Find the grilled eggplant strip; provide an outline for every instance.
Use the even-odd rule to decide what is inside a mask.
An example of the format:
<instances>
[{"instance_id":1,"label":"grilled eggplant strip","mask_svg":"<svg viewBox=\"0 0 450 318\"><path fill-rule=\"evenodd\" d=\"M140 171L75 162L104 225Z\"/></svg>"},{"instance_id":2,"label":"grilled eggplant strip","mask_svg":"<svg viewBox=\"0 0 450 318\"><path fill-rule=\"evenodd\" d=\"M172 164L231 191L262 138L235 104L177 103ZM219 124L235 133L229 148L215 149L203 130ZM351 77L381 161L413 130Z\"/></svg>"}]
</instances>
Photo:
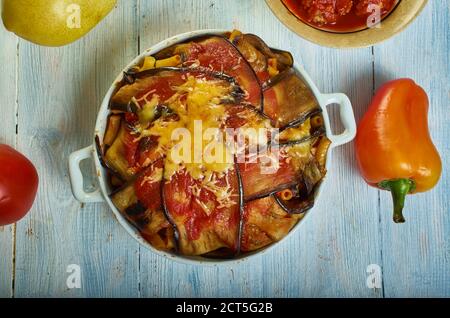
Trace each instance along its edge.
<instances>
[{"instance_id":1,"label":"grilled eggplant strip","mask_svg":"<svg viewBox=\"0 0 450 318\"><path fill-rule=\"evenodd\" d=\"M303 181L306 187L307 195L311 195L314 191L316 187L317 184L324 178L324 174L321 168L318 163L315 159L310 160L308 164L306 166L303 171Z\"/></svg>"},{"instance_id":2,"label":"grilled eggplant strip","mask_svg":"<svg viewBox=\"0 0 450 318\"><path fill-rule=\"evenodd\" d=\"M135 76L141 73L125 72L123 81L125 84L119 87L111 99L109 107L112 110L135 113L141 106L132 99L137 99L143 95L154 89L157 90L161 94L163 90L166 96L161 96L162 99L168 98L176 92L171 90L171 86L183 85L184 81L180 72L175 72L169 68L167 70L161 69L152 76ZM143 71L142 74L144 74L148 71ZM153 70L148 70L149 73Z\"/></svg>"},{"instance_id":3,"label":"grilled eggplant strip","mask_svg":"<svg viewBox=\"0 0 450 318\"><path fill-rule=\"evenodd\" d=\"M122 181L124 181L123 177L119 172L109 165L106 159L105 160L104 152L103 152L99 136L97 135L96 134L95 139L96 152L102 166L112 175Z\"/></svg>"},{"instance_id":4,"label":"grilled eggplant strip","mask_svg":"<svg viewBox=\"0 0 450 318\"><path fill-rule=\"evenodd\" d=\"M200 255L219 248L226 247L236 251L238 246L239 220L240 216L239 187L238 180L234 168L221 175L214 173L209 177L194 179L184 168L174 174L164 182L163 192L165 210L179 231L180 253L187 255Z\"/></svg>"},{"instance_id":5,"label":"grilled eggplant strip","mask_svg":"<svg viewBox=\"0 0 450 318\"><path fill-rule=\"evenodd\" d=\"M280 130L281 132L287 129L292 128L298 126L302 124L307 120L315 116L322 114L322 109L318 108L314 108L316 109L312 109L305 113L299 118L291 122L280 128Z\"/></svg>"},{"instance_id":6,"label":"grilled eggplant strip","mask_svg":"<svg viewBox=\"0 0 450 318\"><path fill-rule=\"evenodd\" d=\"M163 160L163 158L160 158L151 163L148 167L140 171L134 175L128 180L127 180L119 187L111 192L108 196L111 198L116 194L126 188L134 184L138 178L142 177L153 164L159 160Z\"/></svg>"},{"instance_id":7,"label":"grilled eggplant strip","mask_svg":"<svg viewBox=\"0 0 450 318\"><path fill-rule=\"evenodd\" d=\"M231 50L227 55L230 54L235 55L236 61L243 62L243 66L244 70L229 68L231 69L212 68L212 69L221 73L225 73L237 79L240 86L249 93L252 86L256 84L258 88L256 93L251 94L249 102L251 104L258 108L262 108L263 104L263 100L262 91L256 74L252 67L239 50L225 35L210 34L210 35L195 36L188 39L182 43L176 44L154 55L157 59L166 58L176 54L180 54L184 67L191 58L191 54L190 49L195 45L202 45L205 47L212 44L218 44ZM200 66L211 68L212 64Z\"/></svg>"},{"instance_id":8,"label":"grilled eggplant strip","mask_svg":"<svg viewBox=\"0 0 450 318\"><path fill-rule=\"evenodd\" d=\"M145 236L154 240L157 240L156 236L162 234L164 229L170 226L169 221L164 217L163 208L160 201L159 203L149 200L151 197L160 196L160 186L161 180L148 181L155 185L152 189L152 193L141 193L138 187L142 187L142 182L146 180L147 175L152 175L155 167L156 169L158 165L156 161L153 166L148 168L137 176L134 180L128 182L118 190L109 196L117 209ZM166 239L166 244L164 250L170 249L171 244ZM160 242L164 242L164 238L160 238ZM158 248L162 247L161 243Z\"/></svg>"},{"instance_id":9,"label":"grilled eggplant strip","mask_svg":"<svg viewBox=\"0 0 450 318\"><path fill-rule=\"evenodd\" d=\"M268 57L265 55L246 40L246 36L239 32L239 34L233 38L229 37L229 39L238 49L247 61L248 61L252 68L258 76L261 81L261 76L267 71L268 67Z\"/></svg>"},{"instance_id":10,"label":"grilled eggplant strip","mask_svg":"<svg viewBox=\"0 0 450 318\"><path fill-rule=\"evenodd\" d=\"M288 189L296 185L298 181L291 181L293 182L286 183L266 191L262 192L249 196L245 198L245 202L249 202L267 197L286 189Z\"/></svg>"},{"instance_id":11,"label":"grilled eggplant strip","mask_svg":"<svg viewBox=\"0 0 450 318\"><path fill-rule=\"evenodd\" d=\"M245 98L245 93L239 85L235 78L224 73L215 71L205 67L162 67L136 72L132 70L125 73L127 78L132 79L132 83L121 87L111 100L109 108L114 111L137 113L140 107L133 98L139 94L143 94L151 90L151 85L155 83L156 79L161 75L166 75L158 78L170 80L170 74L176 74L180 76L179 83L180 85L183 81L181 76L187 74L193 74L199 76L204 76L228 82L232 87L231 95L233 98L233 103L238 103ZM172 76L172 79L178 80L176 76Z\"/></svg>"},{"instance_id":12,"label":"grilled eggplant strip","mask_svg":"<svg viewBox=\"0 0 450 318\"><path fill-rule=\"evenodd\" d=\"M239 168L239 167L235 162L234 167L235 167L238 184L239 198L239 223L238 228L237 243L237 247L236 251L235 256L239 256L241 252L241 246L243 229L244 215L244 193L243 189L242 178Z\"/></svg>"},{"instance_id":13,"label":"grilled eggplant strip","mask_svg":"<svg viewBox=\"0 0 450 318\"><path fill-rule=\"evenodd\" d=\"M126 219L141 232L143 236L150 238L154 240L166 229L170 226L165 218L162 210L155 210L153 211L145 208L140 201L137 200L134 191L133 186L129 186L122 191L116 194L112 199L114 204ZM165 250L170 250L172 244L168 242L164 244L159 244L158 249Z\"/></svg>"},{"instance_id":14,"label":"grilled eggplant strip","mask_svg":"<svg viewBox=\"0 0 450 318\"><path fill-rule=\"evenodd\" d=\"M177 72L185 74L189 73L191 74L204 75L216 79L225 81L231 84L233 88L231 95L236 98L235 103L240 101L245 97L245 93L239 85L234 77L228 75L222 72L217 72L205 67L162 67L160 68L151 69L135 73L130 73L128 74L136 79L140 79L145 78L150 76L154 76L162 72Z\"/></svg>"},{"instance_id":15,"label":"grilled eggplant strip","mask_svg":"<svg viewBox=\"0 0 450 318\"><path fill-rule=\"evenodd\" d=\"M314 207L314 198L308 198L304 200L297 198L293 198L293 199L289 201L285 201L281 199L278 195L274 195L275 198L277 202L283 210L290 214L303 214L307 212L309 210Z\"/></svg>"},{"instance_id":16,"label":"grilled eggplant strip","mask_svg":"<svg viewBox=\"0 0 450 318\"><path fill-rule=\"evenodd\" d=\"M280 159L279 166L273 171L265 170L264 163L263 161L258 161L254 163L247 162L245 163L239 163L239 167L241 174L243 183L244 195L244 200L249 201L269 195L274 192L277 192L296 183L297 177L297 173L292 165L283 159Z\"/></svg>"},{"instance_id":17,"label":"grilled eggplant strip","mask_svg":"<svg viewBox=\"0 0 450 318\"><path fill-rule=\"evenodd\" d=\"M223 36L217 35L206 38L205 40L194 42L194 45L201 46L203 51L197 54L196 50L190 50L192 46L185 52L187 60L185 63L195 60L199 61L201 66L205 67L209 67L214 70L228 75L234 77L239 84L246 93L248 102L258 108L263 108L263 95L259 80L254 70L236 46Z\"/></svg>"},{"instance_id":18,"label":"grilled eggplant strip","mask_svg":"<svg viewBox=\"0 0 450 318\"><path fill-rule=\"evenodd\" d=\"M121 177L122 180L129 180L134 176L134 172L129 169L129 164L125 156L125 138L127 138L126 124L122 121L121 127L113 143L106 151L104 155L102 154L103 165L116 174Z\"/></svg>"},{"instance_id":19,"label":"grilled eggplant strip","mask_svg":"<svg viewBox=\"0 0 450 318\"><path fill-rule=\"evenodd\" d=\"M106 152L108 147L110 147L116 138L118 133L119 132L122 119L122 115L118 115L110 114L108 117L107 121L107 125L103 140L103 144Z\"/></svg>"},{"instance_id":20,"label":"grilled eggplant strip","mask_svg":"<svg viewBox=\"0 0 450 318\"><path fill-rule=\"evenodd\" d=\"M164 178L161 184L160 194L161 196L161 203L162 201L164 215L170 224L172 228L174 233L175 247L175 251L176 253L180 253L181 249L180 242L180 233L178 228L174 220L171 216L168 210L166 202L166 197L164 189L164 185L165 183ZM165 169L163 169L163 177L164 175Z\"/></svg>"},{"instance_id":21,"label":"grilled eggplant strip","mask_svg":"<svg viewBox=\"0 0 450 318\"><path fill-rule=\"evenodd\" d=\"M284 51L276 49L271 48L259 37L253 34L245 34L241 36L244 38L245 42L246 41L269 58L276 58L280 63L286 67L292 67L294 60L291 53ZM239 37L236 39L239 40Z\"/></svg>"},{"instance_id":22,"label":"grilled eggplant strip","mask_svg":"<svg viewBox=\"0 0 450 318\"><path fill-rule=\"evenodd\" d=\"M116 101L112 101L109 106L109 109L112 111L120 113L137 113L138 109L139 106L132 100L131 99L128 103L124 104Z\"/></svg>"},{"instance_id":23,"label":"grilled eggplant strip","mask_svg":"<svg viewBox=\"0 0 450 318\"><path fill-rule=\"evenodd\" d=\"M295 72L293 68L289 68L281 72L277 75L271 78L262 84L262 88L264 92L265 91L276 85L281 82L286 78L289 76L293 75Z\"/></svg>"},{"instance_id":24,"label":"grilled eggplant strip","mask_svg":"<svg viewBox=\"0 0 450 318\"><path fill-rule=\"evenodd\" d=\"M239 164L241 173L244 179L243 184L243 188L245 192L244 199L246 202L262 198L273 194L296 185L298 182L297 168L291 167L292 161L285 160L280 161L280 166L278 170L272 174L261 174L261 167L256 163L252 164L246 163ZM301 146L302 144L311 143L325 134L325 128L321 127L306 136L298 140L291 140L273 144L273 141L269 141L266 149L260 149L260 152L269 151L277 151L282 152L294 146ZM267 188L263 187L267 183Z\"/></svg>"},{"instance_id":25,"label":"grilled eggplant strip","mask_svg":"<svg viewBox=\"0 0 450 318\"><path fill-rule=\"evenodd\" d=\"M242 250L245 252L251 251L262 248L274 242L281 240L304 215L289 214L280 207L273 196L268 196L263 198L246 203L244 208L245 218L242 242Z\"/></svg>"},{"instance_id":26,"label":"grilled eggplant strip","mask_svg":"<svg viewBox=\"0 0 450 318\"><path fill-rule=\"evenodd\" d=\"M331 141L325 136L323 136L320 140L317 146L316 151L315 157L319 165L322 169L325 169L326 161L326 156L328 151L331 144Z\"/></svg>"},{"instance_id":27,"label":"grilled eggplant strip","mask_svg":"<svg viewBox=\"0 0 450 318\"><path fill-rule=\"evenodd\" d=\"M279 194L274 195L277 201L286 212L290 214L300 214L305 213L314 206L315 193L325 175L318 162L313 157L305 166L300 182L292 188L293 193L297 194L290 200L283 200Z\"/></svg>"},{"instance_id":28,"label":"grilled eggplant strip","mask_svg":"<svg viewBox=\"0 0 450 318\"><path fill-rule=\"evenodd\" d=\"M186 51L192 44L192 43L196 43L201 42L209 38L214 37L222 37L225 39L227 39L225 35L211 33L211 34L196 35L188 38L181 43L177 43L158 52L153 55L156 59L165 59L177 54L180 54L182 58L182 61L185 61L185 56L184 55Z\"/></svg>"},{"instance_id":29,"label":"grilled eggplant strip","mask_svg":"<svg viewBox=\"0 0 450 318\"><path fill-rule=\"evenodd\" d=\"M318 138L322 136L326 133L325 128L324 129L323 127L316 130L309 135L297 140L280 141L280 146L291 146L301 144L312 140Z\"/></svg>"},{"instance_id":30,"label":"grilled eggplant strip","mask_svg":"<svg viewBox=\"0 0 450 318\"><path fill-rule=\"evenodd\" d=\"M297 124L312 112L315 111L319 112L320 108L318 103L311 90L301 78L295 72L286 76L275 85L265 90L264 95L265 100L264 107L264 113L272 119L274 126L282 129L285 127Z\"/></svg>"}]
</instances>

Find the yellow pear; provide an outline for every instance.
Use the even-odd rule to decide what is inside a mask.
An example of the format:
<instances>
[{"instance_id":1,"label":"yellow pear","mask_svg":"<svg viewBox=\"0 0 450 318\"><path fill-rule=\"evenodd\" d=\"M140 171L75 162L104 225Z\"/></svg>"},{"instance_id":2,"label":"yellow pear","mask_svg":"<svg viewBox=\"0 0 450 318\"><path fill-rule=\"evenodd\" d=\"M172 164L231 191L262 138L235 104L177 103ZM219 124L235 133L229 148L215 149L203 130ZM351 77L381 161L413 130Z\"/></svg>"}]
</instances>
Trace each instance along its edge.
<instances>
[{"instance_id":1,"label":"yellow pear","mask_svg":"<svg viewBox=\"0 0 450 318\"><path fill-rule=\"evenodd\" d=\"M98 24L114 7L117 0L2 0L2 17L4 25L8 30L29 41L40 45L49 46L62 46L75 41L83 36Z\"/></svg>"}]
</instances>

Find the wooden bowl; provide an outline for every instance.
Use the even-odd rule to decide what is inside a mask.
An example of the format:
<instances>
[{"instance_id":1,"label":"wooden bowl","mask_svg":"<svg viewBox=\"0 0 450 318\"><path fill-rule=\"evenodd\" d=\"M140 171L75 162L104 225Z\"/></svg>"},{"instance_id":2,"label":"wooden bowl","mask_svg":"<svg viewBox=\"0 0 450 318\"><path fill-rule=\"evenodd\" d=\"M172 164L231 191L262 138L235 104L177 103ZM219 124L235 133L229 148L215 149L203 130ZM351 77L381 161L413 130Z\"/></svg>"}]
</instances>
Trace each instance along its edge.
<instances>
[{"instance_id":1,"label":"wooden bowl","mask_svg":"<svg viewBox=\"0 0 450 318\"><path fill-rule=\"evenodd\" d=\"M313 27L303 22L287 9L281 0L266 0L266 2L277 18L290 29L303 38L319 45L337 48L353 48L370 46L388 39L405 29L420 13L429 0L401 0L395 9L386 17L381 22L379 28L368 28L360 31L344 33L335 33L327 31L323 31Z\"/></svg>"}]
</instances>

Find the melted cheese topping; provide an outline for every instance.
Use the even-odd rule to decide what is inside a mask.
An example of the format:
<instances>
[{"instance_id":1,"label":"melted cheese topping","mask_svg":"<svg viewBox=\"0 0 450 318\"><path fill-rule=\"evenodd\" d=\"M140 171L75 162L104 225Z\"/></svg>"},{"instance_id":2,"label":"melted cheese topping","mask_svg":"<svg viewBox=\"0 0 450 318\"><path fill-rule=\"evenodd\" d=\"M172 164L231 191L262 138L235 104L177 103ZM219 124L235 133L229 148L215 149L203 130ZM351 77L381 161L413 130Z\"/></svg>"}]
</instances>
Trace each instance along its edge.
<instances>
[{"instance_id":1,"label":"melted cheese topping","mask_svg":"<svg viewBox=\"0 0 450 318\"><path fill-rule=\"evenodd\" d=\"M140 185L142 186L146 183L152 183L161 181L163 176L163 169L161 168L155 168L150 175L144 177Z\"/></svg>"},{"instance_id":2,"label":"melted cheese topping","mask_svg":"<svg viewBox=\"0 0 450 318\"><path fill-rule=\"evenodd\" d=\"M217 80L208 80L187 75L186 82L179 86L173 88L176 92L172 97L162 103L170 108L179 116L179 120L173 121L156 120L147 128L142 128L153 119L152 115L160 101L158 95L154 93L151 100L146 102L139 114L140 123L139 127L140 133L139 139L146 136L158 136L158 149L167 155L165 162L165 179L169 180L178 171L185 169L195 179L201 179L214 172L221 174L225 173L233 167L233 155L225 143L226 139L224 133L220 128L226 117L225 106L221 104L222 98L230 97L232 87L228 83Z\"/></svg>"}]
</instances>

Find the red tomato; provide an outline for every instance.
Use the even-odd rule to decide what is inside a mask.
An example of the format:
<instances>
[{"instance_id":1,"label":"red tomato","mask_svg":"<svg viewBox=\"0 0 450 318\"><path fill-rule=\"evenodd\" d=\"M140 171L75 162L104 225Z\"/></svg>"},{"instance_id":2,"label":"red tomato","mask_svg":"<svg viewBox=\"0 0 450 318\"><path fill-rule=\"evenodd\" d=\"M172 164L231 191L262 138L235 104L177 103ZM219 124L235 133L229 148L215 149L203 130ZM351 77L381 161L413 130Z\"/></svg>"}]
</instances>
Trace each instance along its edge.
<instances>
[{"instance_id":1,"label":"red tomato","mask_svg":"<svg viewBox=\"0 0 450 318\"><path fill-rule=\"evenodd\" d=\"M38 186L38 174L33 164L24 156L8 145L0 144L0 226L13 223L24 217L31 207L35 199Z\"/></svg>"}]
</instances>

